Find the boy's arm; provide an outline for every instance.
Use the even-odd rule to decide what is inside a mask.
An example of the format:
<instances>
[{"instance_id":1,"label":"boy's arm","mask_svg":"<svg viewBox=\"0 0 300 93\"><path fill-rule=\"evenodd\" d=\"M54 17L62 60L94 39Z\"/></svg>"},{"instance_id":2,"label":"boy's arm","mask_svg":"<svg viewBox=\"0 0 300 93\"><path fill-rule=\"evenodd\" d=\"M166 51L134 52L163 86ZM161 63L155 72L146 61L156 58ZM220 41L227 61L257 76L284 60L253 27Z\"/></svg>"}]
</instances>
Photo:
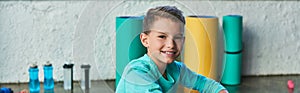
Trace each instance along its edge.
<instances>
[{"instance_id":1,"label":"boy's arm","mask_svg":"<svg viewBox=\"0 0 300 93\"><path fill-rule=\"evenodd\" d=\"M148 70L140 66L136 67L130 67L126 70L124 70L124 72L117 87L116 92L117 93L162 93L162 89L156 81L151 74L150 75Z\"/></svg>"},{"instance_id":2,"label":"boy's arm","mask_svg":"<svg viewBox=\"0 0 300 93\"><path fill-rule=\"evenodd\" d=\"M181 70L181 74L180 72L181 78L181 84L188 88L193 88L191 89L197 90L204 93L224 93L224 91L226 91L224 87L219 83L211 79L207 78L206 77L201 75L194 72L189 69L182 63Z\"/></svg>"}]
</instances>

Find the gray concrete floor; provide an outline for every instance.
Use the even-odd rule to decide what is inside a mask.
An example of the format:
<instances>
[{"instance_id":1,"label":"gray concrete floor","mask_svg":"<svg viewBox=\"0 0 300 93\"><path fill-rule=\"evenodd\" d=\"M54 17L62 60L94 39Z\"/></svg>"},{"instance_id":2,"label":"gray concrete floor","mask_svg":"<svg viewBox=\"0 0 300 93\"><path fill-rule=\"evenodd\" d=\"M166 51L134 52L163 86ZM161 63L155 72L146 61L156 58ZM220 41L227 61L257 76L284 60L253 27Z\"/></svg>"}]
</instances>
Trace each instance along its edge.
<instances>
[{"instance_id":1,"label":"gray concrete floor","mask_svg":"<svg viewBox=\"0 0 300 93\"><path fill-rule=\"evenodd\" d=\"M289 80L293 80L295 84L295 88L293 93L300 93L300 85L299 87L300 81L300 75L296 75L292 76L259 76L242 77L242 80L240 85L232 86L225 86L229 91L231 93L289 93L287 86L287 81ZM113 80L109 80L105 81L92 81L90 92L91 93L114 93L115 87L115 81ZM61 82L56 82L55 85L54 93L84 93L81 89L79 83L77 82L74 83L74 87L73 91L67 91L63 89L63 83ZM7 87L11 88L14 92L14 93L18 93L22 90L24 89L28 89L28 84L21 83L23 84L0 84L0 87ZM41 83L41 93L48 93L48 92L43 90L43 86Z\"/></svg>"},{"instance_id":2,"label":"gray concrete floor","mask_svg":"<svg viewBox=\"0 0 300 93\"><path fill-rule=\"evenodd\" d=\"M225 86L229 91L231 93L300 93L300 85L299 87L300 81L300 75L295 75L291 76L264 76L256 77L258 76L247 77L243 77L240 85L234 86ZM287 81L289 80L293 80L294 84L295 84L295 88L294 88L293 92L289 92L289 90L287 87Z\"/></svg>"},{"instance_id":3,"label":"gray concrete floor","mask_svg":"<svg viewBox=\"0 0 300 93\"><path fill-rule=\"evenodd\" d=\"M89 93L114 93L115 87L115 80L107 80L105 81L92 81L91 83L91 87L89 91ZM80 83L75 81L73 84L74 87L72 91L70 90L64 90L63 86L63 82L55 82L54 91L44 91L43 87L43 83L40 83L40 93L84 93L80 86ZM11 88L14 92L14 93L18 93L23 90L25 89L29 90L29 88L28 83L23 83L17 84L13 83L15 84L0 84L1 89L3 87Z\"/></svg>"}]
</instances>

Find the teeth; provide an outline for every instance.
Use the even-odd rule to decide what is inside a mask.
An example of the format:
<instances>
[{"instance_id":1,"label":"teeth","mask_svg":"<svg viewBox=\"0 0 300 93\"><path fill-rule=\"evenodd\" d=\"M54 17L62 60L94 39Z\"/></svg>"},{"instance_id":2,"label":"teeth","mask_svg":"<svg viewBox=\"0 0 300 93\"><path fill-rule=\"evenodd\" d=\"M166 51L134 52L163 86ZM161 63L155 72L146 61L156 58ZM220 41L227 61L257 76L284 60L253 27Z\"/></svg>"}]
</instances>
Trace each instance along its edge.
<instances>
[{"instance_id":1,"label":"teeth","mask_svg":"<svg viewBox=\"0 0 300 93\"><path fill-rule=\"evenodd\" d=\"M174 52L166 52L166 54L174 54Z\"/></svg>"}]
</instances>

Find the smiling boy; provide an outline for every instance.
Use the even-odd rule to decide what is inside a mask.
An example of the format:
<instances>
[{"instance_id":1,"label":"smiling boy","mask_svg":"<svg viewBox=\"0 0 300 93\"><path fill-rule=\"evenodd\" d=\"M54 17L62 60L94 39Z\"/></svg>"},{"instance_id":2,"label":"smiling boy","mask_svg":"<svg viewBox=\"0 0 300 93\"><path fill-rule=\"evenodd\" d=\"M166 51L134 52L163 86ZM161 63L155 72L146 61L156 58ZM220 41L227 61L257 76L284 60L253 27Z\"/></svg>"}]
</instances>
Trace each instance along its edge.
<instances>
[{"instance_id":1,"label":"smiling boy","mask_svg":"<svg viewBox=\"0 0 300 93\"><path fill-rule=\"evenodd\" d=\"M140 38L142 43L147 49L147 53L143 56L137 59L131 61L126 67L119 83L116 90L116 93L176 93L179 84L180 84L188 88L194 89L205 93L227 93L224 87L220 84L211 79L205 77L190 70L181 62L177 62L175 59L179 56L183 46L185 37L184 36L184 30L185 20L182 14L182 12L175 7L171 6L162 6L150 9L149 9L144 19L143 27L144 31L140 34Z\"/></svg>"}]
</instances>

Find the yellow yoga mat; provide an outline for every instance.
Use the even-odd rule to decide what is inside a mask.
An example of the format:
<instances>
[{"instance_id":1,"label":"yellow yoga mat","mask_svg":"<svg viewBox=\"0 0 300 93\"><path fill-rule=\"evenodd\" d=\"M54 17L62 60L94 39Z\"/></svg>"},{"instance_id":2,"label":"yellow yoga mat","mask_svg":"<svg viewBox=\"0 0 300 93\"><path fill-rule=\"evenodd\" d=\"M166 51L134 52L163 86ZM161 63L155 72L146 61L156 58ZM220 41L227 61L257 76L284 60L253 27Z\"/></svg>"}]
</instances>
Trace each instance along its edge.
<instances>
[{"instance_id":1,"label":"yellow yoga mat","mask_svg":"<svg viewBox=\"0 0 300 93\"><path fill-rule=\"evenodd\" d=\"M216 80L218 79L217 76L217 68L216 70L217 64L217 51L216 47L217 47L218 24L218 18L214 16L189 16L187 17L186 18L186 30L185 34L186 40L185 38L184 55L184 61L183 61L189 69L209 78ZM185 93L189 92L189 89L184 89ZM197 91L191 91L191 93L197 93Z\"/></svg>"}]
</instances>

